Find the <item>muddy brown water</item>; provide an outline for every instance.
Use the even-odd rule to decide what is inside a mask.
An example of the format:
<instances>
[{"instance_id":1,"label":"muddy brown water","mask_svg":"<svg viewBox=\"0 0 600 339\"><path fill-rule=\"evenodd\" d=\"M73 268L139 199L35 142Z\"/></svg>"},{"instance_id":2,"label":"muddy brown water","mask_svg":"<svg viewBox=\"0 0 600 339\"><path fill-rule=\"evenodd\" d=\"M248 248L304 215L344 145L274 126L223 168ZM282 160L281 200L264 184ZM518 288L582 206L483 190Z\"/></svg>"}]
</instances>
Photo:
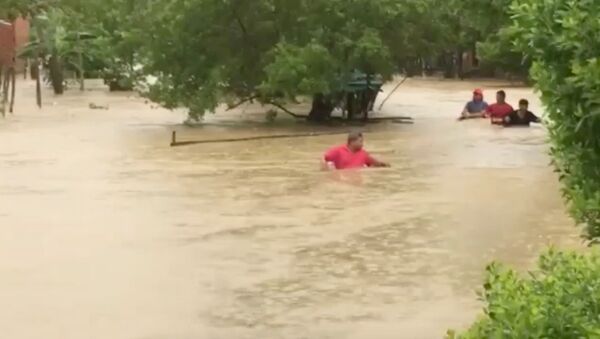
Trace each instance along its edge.
<instances>
[{"instance_id":1,"label":"muddy brown water","mask_svg":"<svg viewBox=\"0 0 600 339\"><path fill-rule=\"evenodd\" d=\"M476 295L485 265L495 258L522 269L531 268L536 257L549 243L565 248L579 246L578 231L565 213L556 177L549 165L545 128L515 129L494 128L483 121L454 121L473 86L484 86L489 98L498 84L413 80L404 85L385 106L382 114L413 115L415 125L380 124L367 127L367 147L374 155L392 163L394 168L343 173L318 172L318 158L327 147L343 142L343 135L169 148L170 131L176 129L183 140L305 131L311 127L281 119L276 124L228 124L191 129L177 125L184 119L182 113L153 109L136 97L93 90L82 94L73 90L61 98L46 97L46 107L40 111L33 106L33 86L21 83L16 114L0 122L0 328L4 338L108 339L235 338L442 338L447 328L463 328L476 317L480 308ZM251 107L207 118L213 123L261 119ZM539 103L529 88L507 88L510 102L529 97L534 111L540 112ZM109 105L109 110L90 110L88 104Z\"/></svg>"}]
</instances>

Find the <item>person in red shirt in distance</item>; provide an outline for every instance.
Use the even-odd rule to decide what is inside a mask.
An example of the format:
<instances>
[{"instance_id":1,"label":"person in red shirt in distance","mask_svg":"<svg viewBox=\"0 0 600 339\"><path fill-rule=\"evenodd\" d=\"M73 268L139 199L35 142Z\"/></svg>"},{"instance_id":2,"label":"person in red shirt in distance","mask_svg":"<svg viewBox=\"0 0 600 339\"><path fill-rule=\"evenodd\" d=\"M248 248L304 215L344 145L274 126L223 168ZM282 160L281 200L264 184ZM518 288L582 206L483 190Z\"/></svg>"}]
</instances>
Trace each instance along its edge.
<instances>
[{"instance_id":1,"label":"person in red shirt in distance","mask_svg":"<svg viewBox=\"0 0 600 339\"><path fill-rule=\"evenodd\" d=\"M501 125L503 124L506 117L514 111L513 107L506 102L506 93L502 90L497 92L496 98L497 102L489 106L486 111L486 115L490 117L492 124L496 124Z\"/></svg>"},{"instance_id":2,"label":"person in red shirt in distance","mask_svg":"<svg viewBox=\"0 0 600 339\"><path fill-rule=\"evenodd\" d=\"M347 144L335 147L326 152L322 160L322 168L325 170L333 170L354 169L368 167L390 167L389 164L379 161L368 154L363 147L363 137L362 133L357 132L353 132L348 135Z\"/></svg>"}]
</instances>

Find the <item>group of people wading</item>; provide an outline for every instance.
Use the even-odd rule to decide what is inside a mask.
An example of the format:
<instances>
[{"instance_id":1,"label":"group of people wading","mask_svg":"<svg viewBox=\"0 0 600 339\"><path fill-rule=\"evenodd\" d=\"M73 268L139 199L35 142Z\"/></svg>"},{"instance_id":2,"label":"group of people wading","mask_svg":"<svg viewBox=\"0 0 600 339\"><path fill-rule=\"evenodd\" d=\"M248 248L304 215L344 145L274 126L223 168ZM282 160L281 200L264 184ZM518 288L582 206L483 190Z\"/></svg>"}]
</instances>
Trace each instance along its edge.
<instances>
[{"instance_id":1,"label":"group of people wading","mask_svg":"<svg viewBox=\"0 0 600 339\"><path fill-rule=\"evenodd\" d=\"M496 93L496 103L489 105L484 100L483 91L480 89L475 89L473 93L473 99L466 104L458 120L489 118L492 124L506 126L528 126L532 123L541 123L540 119L528 109L530 105L526 99L519 100L519 107L516 111L511 105L506 102L506 94L502 89ZM368 167L391 167L388 163L382 162L374 158L363 148L363 134L358 132L353 132L348 135L346 144L332 148L325 153L321 161L322 168L325 170L335 170L352 169Z\"/></svg>"},{"instance_id":2,"label":"group of people wading","mask_svg":"<svg viewBox=\"0 0 600 339\"><path fill-rule=\"evenodd\" d=\"M502 89L496 93L496 103L490 105L484 100L483 91L480 89L475 89L473 93L473 99L466 104L458 120L489 118L492 124L507 126L528 126L532 123L541 123L540 119L528 109L529 104L526 99L519 100L519 107L516 111L511 105L506 102L506 94Z\"/></svg>"}]
</instances>

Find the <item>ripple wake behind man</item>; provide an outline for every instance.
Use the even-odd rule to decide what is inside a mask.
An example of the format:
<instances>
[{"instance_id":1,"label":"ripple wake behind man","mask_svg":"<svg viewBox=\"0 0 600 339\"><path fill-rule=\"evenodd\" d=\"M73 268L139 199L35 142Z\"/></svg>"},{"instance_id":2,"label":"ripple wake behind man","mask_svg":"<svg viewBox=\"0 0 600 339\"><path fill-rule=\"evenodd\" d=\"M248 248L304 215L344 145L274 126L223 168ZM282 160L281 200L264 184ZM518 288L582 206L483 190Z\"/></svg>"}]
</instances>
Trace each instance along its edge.
<instances>
[{"instance_id":1,"label":"ripple wake behind man","mask_svg":"<svg viewBox=\"0 0 600 339\"><path fill-rule=\"evenodd\" d=\"M373 158L368 152L364 150L363 145L364 141L362 133L358 132L351 132L348 136L346 144L332 148L326 152L322 160L322 168L325 170L333 170L354 169L368 167L390 167L390 165Z\"/></svg>"}]
</instances>

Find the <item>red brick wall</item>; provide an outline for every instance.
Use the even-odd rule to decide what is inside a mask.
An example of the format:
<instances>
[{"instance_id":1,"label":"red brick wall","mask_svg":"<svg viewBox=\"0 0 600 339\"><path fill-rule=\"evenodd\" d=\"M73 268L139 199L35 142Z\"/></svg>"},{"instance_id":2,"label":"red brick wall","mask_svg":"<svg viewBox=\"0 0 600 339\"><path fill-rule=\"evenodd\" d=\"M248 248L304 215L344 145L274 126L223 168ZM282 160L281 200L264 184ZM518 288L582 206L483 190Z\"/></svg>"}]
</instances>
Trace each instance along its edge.
<instances>
[{"instance_id":1,"label":"red brick wall","mask_svg":"<svg viewBox=\"0 0 600 339\"><path fill-rule=\"evenodd\" d=\"M15 35L17 53L23 46L29 42L29 38L30 30L29 21L24 19L20 18L15 21L14 26L16 30ZM24 67L24 60L17 59L17 70L22 71Z\"/></svg>"},{"instance_id":2,"label":"red brick wall","mask_svg":"<svg viewBox=\"0 0 600 339\"><path fill-rule=\"evenodd\" d=\"M12 24L0 20L0 64L5 65L9 65L16 61L17 70L22 71L24 64L22 60L18 60L16 57L19 47L20 48L28 42L29 36L29 22L23 19L18 19Z\"/></svg>"},{"instance_id":3,"label":"red brick wall","mask_svg":"<svg viewBox=\"0 0 600 339\"><path fill-rule=\"evenodd\" d=\"M0 21L0 66L8 65L12 64L15 56L15 39L13 27L12 25L5 21Z\"/></svg>"}]
</instances>

